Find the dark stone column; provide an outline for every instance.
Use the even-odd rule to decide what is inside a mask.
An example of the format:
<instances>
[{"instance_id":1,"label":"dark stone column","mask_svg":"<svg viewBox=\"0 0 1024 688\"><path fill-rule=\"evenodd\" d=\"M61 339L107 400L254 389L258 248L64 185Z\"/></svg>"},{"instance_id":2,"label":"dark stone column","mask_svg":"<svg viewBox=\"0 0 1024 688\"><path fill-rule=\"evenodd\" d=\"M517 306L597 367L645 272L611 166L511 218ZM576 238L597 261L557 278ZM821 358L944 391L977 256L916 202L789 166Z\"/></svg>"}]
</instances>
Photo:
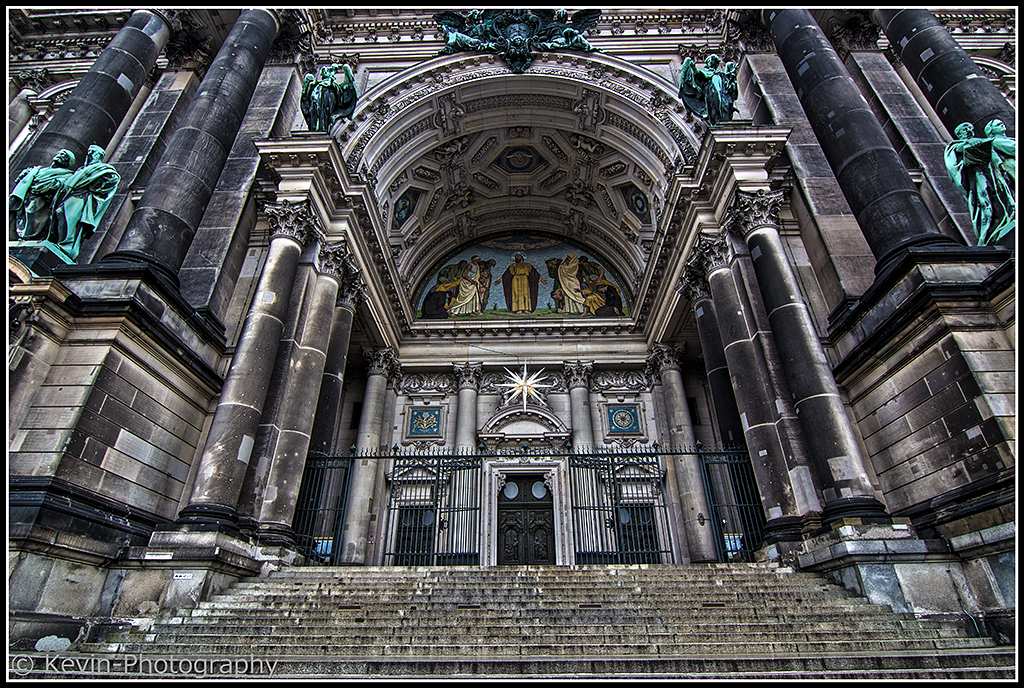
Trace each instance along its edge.
<instances>
[{"instance_id":1,"label":"dark stone column","mask_svg":"<svg viewBox=\"0 0 1024 688\"><path fill-rule=\"evenodd\" d=\"M205 211L247 109L278 28L277 18L270 10L243 10L205 76L178 129L170 141L127 226L115 252L107 256L105 260L139 260L154 266L170 285L178 286L177 275Z\"/></svg>"},{"instance_id":2,"label":"dark stone column","mask_svg":"<svg viewBox=\"0 0 1024 688\"><path fill-rule=\"evenodd\" d=\"M319 270L302 317L301 330L297 334L297 346L292 349L274 421L278 432L270 458L262 501L259 507L259 541L264 544L294 545L294 533L291 527L306 459L310 448L310 439L318 395L313 393L324 376L327 352L331 338L331 323L340 284L346 271L347 246L320 247Z\"/></svg>"},{"instance_id":3,"label":"dark stone column","mask_svg":"<svg viewBox=\"0 0 1024 688\"><path fill-rule=\"evenodd\" d=\"M570 396L570 414L572 426L572 443L574 452L584 452L591 451L594 447L593 425L589 397L589 388L592 375L593 363L576 361L575 363L564 363L564 372Z\"/></svg>"},{"instance_id":4,"label":"dark stone column","mask_svg":"<svg viewBox=\"0 0 1024 688\"><path fill-rule=\"evenodd\" d=\"M1015 138L1015 110L934 15L928 9L875 9L871 16L881 27L892 46L950 134L955 139L954 129L963 122L971 122L978 136L983 136L985 125L993 119L1001 119L1006 126L1007 136Z\"/></svg>"},{"instance_id":5,"label":"dark stone column","mask_svg":"<svg viewBox=\"0 0 1024 688\"><path fill-rule=\"evenodd\" d=\"M88 147L95 144L105 148L111 140L144 84L160 53L171 37L172 29L168 19L155 10L136 10L99 56L58 110L11 170L11 183L21 170L34 165L47 165L60 148L70 150L79 162L83 161Z\"/></svg>"},{"instance_id":6,"label":"dark stone column","mask_svg":"<svg viewBox=\"0 0 1024 688\"><path fill-rule=\"evenodd\" d=\"M956 246L954 242L940 232L924 201L877 119L825 35L807 10L764 10L762 16L823 151L876 259L876 274L882 273L899 252L911 246Z\"/></svg>"},{"instance_id":7,"label":"dark stone column","mask_svg":"<svg viewBox=\"0 0 1024 688\"><path fill-rule=\"evenodd\" d=\"M806 513L821 511L817 487L803 451L783 425L781 396L773 384L767 362L748 321L749 309L728 260L728 249L724 238L701 237L695 250L695 256L687 270L693 272L691 280L706 275L718 320L719 330L751 463L759 488L762 505L768 520L765 526L765 541L769 543L800 541Z\"/></svg>"},{"instance_id":8,"label":"dark stone column","mask_svg":"<svg viewBox=\"0 0 1024 688\"><path fill-rule=\"evenodd\" d=\"M750 250L758 284L794 403L825 502L823 517L825 523L845 517L864 517L879 522L891 522L883 504L876 499L854 432L795 275L788 261L779 233L778 211L785 199L785 190L751 193L739 189L725 224L745 240Z\"/></svg>"},{"instance_id":9,"label":"dark stone column","mask_svg":"<svg viewBox=\"0 0 1024 688\"><path fill-rule=\"evenodd\" d=\"M472 453L476 450L477 428L477 400L479 384L482 376L482 364L457 363L453 365L458 387L458 400L455 439L455 449L457 453Z\"/></svg>"},{"instance_id":10,"label":"dark stone column","mask_svg":"<svg viewBox=\"0 0 1024 688\"><path fill-rule=\"evenodd\" d=\"M649 370L661 380L668 424L670 450L681 453L672 456L667 472L669 494L675 493L677 502L676 507L686 539L690 562L714 562L718 560L711 520L712 515L707 500L699 457L696 453L696 443L679 363L680 348L662 344L654 344L647 360Z\"/></svg>"},{"instance_id":11,"label":"dark stone column","mask_svg":"<svg viewBox=\"0 0 1024 688\"><path fill-rule=\"evenodd\" d=\"M221 395L199 465L188 504L180 511L176 526L194 530L222 529L234 533L237 517L236 509L260 421L276 359L302 247L315 231L315 219L307 202L265 207L273 229L267 260L251 303Z\"/></svg>"},{"instance_id":12,"label":"dark stone column","mask_svg":"<svg viewBox=\"0 0 1024 688\"><path fill-rule=\"evenodd\" d=\"M335 440L342 411L342 394L344 383L344 374L351 337L353 319L359 304L366 296L358 275L346 275L342 281L334 314L331 334L315 418L310 439L310 455L331 456L336 454Z\"/></svg>"},{"instance_id":13,"label":"dark stone column","mask_svg":"<svg viewBox=\"0 0 1024 688\"><path fill-rule=\"evenodd\" d=\"M388 379L400 373L400 366L391 348L375 348L363 352L368 368L368 373L356 443L356 454L353 458L342 550L342 564L364 565L366 561L372 502L378 466L376 457L380 446Z\"/></svg>"}]
</instances>

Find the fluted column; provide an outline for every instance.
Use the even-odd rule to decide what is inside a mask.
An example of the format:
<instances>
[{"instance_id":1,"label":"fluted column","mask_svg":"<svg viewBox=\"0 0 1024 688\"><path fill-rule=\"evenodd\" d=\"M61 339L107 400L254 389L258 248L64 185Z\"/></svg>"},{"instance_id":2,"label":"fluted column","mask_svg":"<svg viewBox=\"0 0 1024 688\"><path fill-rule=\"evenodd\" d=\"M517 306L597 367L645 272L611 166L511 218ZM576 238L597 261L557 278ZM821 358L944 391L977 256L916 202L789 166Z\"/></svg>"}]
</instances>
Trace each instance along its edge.
<instances>
[{"instance_id":1,"label":"fluted column","mask_svg":"<svg viewBox=\"0 0 1024 688\"><path fill-rule=\"evenodd\" d=\"M788 261L779 233L778 211L785 199L786 190L749 192L738 190L725 224L748 244L758 284L794 403L825 502L823 517L825 522L845 517L867 517L888 520L884 505L876 499L851 423L795 275Z\"/></svg>"},{"instance_id":2,"label":"fluted column","mask_svg":"<svg viewBox=\"0 0 1024 688\"><path fill-rule=\"evenodd\" d=\"M368 373L356 443L356 455L353 460L346 514L346 522L342 547L342 564L364 565L367 561L367 549L371 515L370 508L375 487L377 471L377 460L368 456L376 454L380 446L388 380L401 370L392 348L375 348L363 352L368 368Z\"/></svg>"},{"instance_id":3,"label":"fluted column","mask_svg":"<svg viewBox=\"0 0 1024 688\"><path fill-rule=\"evenodd\" d=\"M160 53L171 37L172 28L168 19L155 10L140 9L135 11L99 56L10 172L12 182L21 170L34 165L47 165L61 148L70 150L79 161L83 161L90 144L106 148L144 84Z\"/></svg>"},{"instance_id":4,"label":"fluted column","mask_svg":"<svg viewBox=\"0 0 1024 688\"><path fill-rule=\"evenodd\" d=\"M578 452L590 451L595 447L589 396L589 389L593 371L593 362L577 362L564 364L564 372L570 396L570 413L572 428L572 435L573 451Z\"/></svg>"},{"instance_id":5,"label":"fluted column","mask_svg":"<svg viewBox=\"0 0 1024 688\"><path fill-rule=\"evenodd\" d=\"M909 247L956 246L954 242L940 232L921 195L870 107L829 41L807 9L763 10L762 16L821 147L876 259L876 274L882 273L900 251Z\"/></svg>"},{"instance_id":6,"label":"fluted column","mask_svg":"<svg viewBox=\"0 0 1024 688\"><path fill-rule=\"evenodd\" d=\"M760 335L748 320L750 309L730 264L725 238L702 236L695 250L695 256L688 267L707 280L718 319L719 329L749 456L759 488L763 508L768 519L764 536L767 542L796 541L801 540L802 516L821 509L812 472L794 439L783 424L783 403L772 381L766 358L755 338Z\"/></svg>"},{"instance_id":7,"label":"fluted column","mask_svg":"<svg viewBox=\"0 0 1024 688\"><path fill-rule=\"evenodd\" d=\"M242 11L225 40L156 167L115 251L103 260L140 260L153 266L170 284L178 285L177 275L208 204L246 112L279 26L275 13L266 9L248 9Z\"/></svg>"},{"instance_id":8,"label":"fluted column","mask_svg":"<svg viewBox=\"0 0 1024 688\"><path fill-rule=\"evenodd\" d=\"M708 505L699 457L696 453L696 443L679 363L681 348L663 344L654 344L648 357L648 367L661 380L668 422L670 450L681 453L673 455L668 466L669 492L673 491L672 480L674 476L674 488L678 496L678 509L686 539L690 562L717 562L717 553L711 521L712 515Z\"/></svg>"},{"instance_id":9,"label":"fluted column","mask_svg":"<svg viewBox=\"0 0 1024 688\"><path fill-rule=\"evenodd\" d=\"M936 17L927 9L894 9L873 9L872 18L881 27L893 49L925 96L951 136L956 139L955 128L964 122L973 123L975 132L982 137L986 124L994 119L1003 120L1009 137L1015 137L1015 110L1006 99Z\"/></svg>"},{"instance_id":10,"label":"fluted column","mask_svg":"<svg viewBox=\"0 0 1024 688\"><path fill-rule=\"evenodd\" d=\"M200 460L189 501L179 514L177 525L197 529L222 528L234 531L241 487L249 462L267 394L268 384L275 364L302 246L316 233L316 220L310 211L308 201L264 207L271 225L272 236L267 259L248 312Z\"/></svg>"},{"instance_id":11,"label":"fluted column","mask_svg":"<svg viewBox=\"0 0 1024 688\"><path fill-rule=\"evenodd\" d=\"M477 442L477 400L479 385L482 375L482 364L478 363L455 363L453 367L458 387L458 401L455 440L455 449L457 453L471 453L476 450Z\"/></svg>"},{"instance_id":12,"label":"fluted column","mask_svg":"<svg viewBox=\"0 0 1024 688\"><path fill-rule=\"evenodd\" d=\"M335 441L342 412L342 392L344 384L344 374L351 337L353 319L358 306L366 297L359 274L345 274L342 279L334 312L330 338L316 412L310 439L310 455L331 456L336 453Z\"/></svg>"},{"instance_id":13,"label":"fluted column","mask_svg":"<svg viewBox=\"0 0 1024 688\"><path fill-rule=\"evenodd\" d=\"M346 272L347 245L321 246L318 257L319 269L301 321L301 331L297 333L296 345L291 351L273 423L277 428L277 435L270 458L263 495L258 514L260 542L268 544L294 544L294 533L291 526L304 468L309 451L318 394L314 393L323 378L331 332L332 317L341 282Z\"/></svg>"}]
</instances>

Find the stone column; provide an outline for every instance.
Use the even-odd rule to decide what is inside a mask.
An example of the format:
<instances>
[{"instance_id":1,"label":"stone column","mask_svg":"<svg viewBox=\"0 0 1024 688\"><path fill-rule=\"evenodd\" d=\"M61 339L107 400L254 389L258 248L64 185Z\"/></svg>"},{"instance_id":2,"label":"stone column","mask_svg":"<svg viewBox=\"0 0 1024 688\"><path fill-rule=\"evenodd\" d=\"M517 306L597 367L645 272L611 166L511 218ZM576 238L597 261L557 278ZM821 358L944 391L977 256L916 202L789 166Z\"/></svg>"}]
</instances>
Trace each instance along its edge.
<instances>
[{"instance_id":1,"label":"stone column","mask_svg":"<svg viewBox=\"0 0 1024 688\"><path fill-rule=\"evenodd\" d=\"M572 440L574 452L585 452L593 450L595 445L589 395L589 390L592 374L593 363L576 361L575 363L564 363L564 372L570 396L570 413L572 428Z\"/></svg>"},{"instance_id":2,"label":"stone column","mask_svg":"<svg viewBox=\"0 0 1024 688\"><path fill-rule=\"evenodd\" d=\"M699 241L688 270L706 276L718 319L719 329L746 443L766 516L765 539L768 543L800 541L804 515L821 509L813 476L802 449L783 423L784 404L772 381L766 358L756 338L762 336L748 321L750 308L729 264L725 238L704 236Z\"/></svg>"},{"instance_id":3,"label":"stone column","mask_svg":"<svg viewBox=\"0 0 1024 688\"><path fill-rule=\"evenodd\" d=\"M779 233L778 211L785 198L786 190L751 193L739 189L725 224L745 240L749 248L759 287L796 410L825 502L823 517L824 523L845 517L862 517L891 522L882 503L876 499L851 423L795 275L788 261Z\"/></svg>"},{"instance_id":4,"label":"stone column","mask_svg":"<svg viewBox=\"0 0 1024 688\"><path fill-rule=\"evenodd\" d=\"M477 398L479 386L482 375L482 363L473 364L468 362L464 364L457 363L453 366L458 386L458 400L455 442L455 453L472 453L476 451L477 443Z\"/></svg>"},{"instance_id":5,"label":"stone column","mask_svg":"<svg viewBox=\"0 0 1024 688\"><path fill-rule=\"evenodd\" d=\"M350 344L353 318L360 302L366 298L359 274L347 274L342 279L334 312L331 333L317 407L310 440L310 454L322 456L332 456L336 454L335 440L342 411L342 394L347 356Z\"/></svg>"},{"instance_id":6,"label":"stone column","mask_svg":"<svg viewBox=\"0 0 1024 688\"><path fill-rule=\"evenodd\" d=\"M954 129L964 122L972 123L977 136L984 137L984 126L993 119L1000 119L1006 125L1006 136L1015 137L1015 110L995 86L934 15L928 9L874 9L871 17L882 28L892 47L928 100L951 136L956 139Z\"/></svg>"},{"instance_id":7,"label":"stone column","mask_svg":"<svg viewBox=\"0 0 1024 688\"><path fill-rule=\"evenodd\" d=\"M346 271L347 245L321 246L319 254L319 270L302 319L301 331L297 333L297 346L292 349L278 403L276 416L277 436L270 459L262 502L259 506L259 541L264 544L294 544L294 533L291 527L310 442L318 394L313 393L324 376L328 346L330 342L332 317L341 282Z\"/></svg>"},{"instance_id":8,"label":"stone column","mask_svg":"<svg viewBox=\"0 0 1024 688\"><path fill-rule=\"evenodd\" d=\"M686 452L673 455L667 471L671 493L673 476L678 497L678 511L685 534L691 562L714 562L718 560L713 529L711 523L712 514L708 505L699 457L696 453L696 443L678 359L683 349L663 344L654 344L648 358L648 368L661 380L667 416L670 448L673 452Z\"/></svg>"},{"instance_id":9,"label":"stone column","mask_svg":"<svg viewBox=\"0 0 1024 688\"><path fill-rule=\"evenodd\" d=\"M762 16L822 149L857 220L876 260L875 274L883 272L900 251L912 246L956 246L954 242L940 232L921 195L870 107L832 46L807 9L763 10Z\"/></svg>"},{"instance_id":10,"label":"stone column","mask_svg":"<svg viewBox=\"0 0 1024 688\"><path fill-rule=\"evenodd\" d=\"M140 260L152 266L171 284L178 286L177 275L205 211L249 104L279 26L276 16L270 9L242 10L220 49L155 169L115 251L103 260Z\"/></svg>"},{"instance_id":11,"label":"stone column","mask_svg":"<svg viewBox=\"0 0 1024 688\"><path fill-rule=\"evenodd\" d=\"M171 37L172 28L168 19L158 11L140 9L135 11L83 76L61 106L10 171L12 183L22 169L36 165L48 165L59 149L69 149L80 163L84 160L88 147L95 144L106 148L145 82L159 55Z\"/></svg>"},{"instance_id":12,"label":"stone column","mask_svg":"<svg viewBox=\"0 0 1024 688\"><path fill-rule=\"evenodd\" d=\"M249 309L209 432L188 503L179 514L177 525L186 529L224 529L234 533L241 487L249 462L280 343L302 247L316 231L315 219L307 201L300 203L264 207L272 226L272 236L267 259Z\"/></svg>"},{"instance_id":13,"label":"stone column","mask_svg":"<svg viewBox=\"0 0 1024 688\"><path fill-rule=\"evenodd\" d=\"M377 474L377 459L367 457L377 455L380 445L388 379L400 371L400 366L391 348L375 348L363 352L368 368L368 373L356 443L356 454L353 459L346 513L346 522L343 540L341 564L365 565L371 516L370 512Z\"/></svg>"}]
</instances>

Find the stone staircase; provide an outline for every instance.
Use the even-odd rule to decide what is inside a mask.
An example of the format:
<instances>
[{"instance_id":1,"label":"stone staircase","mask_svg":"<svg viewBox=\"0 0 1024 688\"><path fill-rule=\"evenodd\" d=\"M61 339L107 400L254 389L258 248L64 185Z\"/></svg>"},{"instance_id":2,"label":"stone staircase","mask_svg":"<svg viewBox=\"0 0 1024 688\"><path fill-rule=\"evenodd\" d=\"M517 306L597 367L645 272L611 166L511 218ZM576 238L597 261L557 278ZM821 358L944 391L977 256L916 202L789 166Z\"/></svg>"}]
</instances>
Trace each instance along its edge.
<instances>
[{"instance_id":1,"label":"stone staircase","mask_svg":"<svg viewBox=\"0 0 1024 688\"><path fill-rule=\"evenodd\" d=\"M716 564L675 566L301 568L291 568L236 585L197 608L144 622L66 656L84 661L82 675L142 676L243 674L254 677L474 677L731 678L958 679L1015 678L1015 648L996 647L990 639L970 638L961 630L871 604L818 576L770 564Z\"/></svg>"}]
</instances>

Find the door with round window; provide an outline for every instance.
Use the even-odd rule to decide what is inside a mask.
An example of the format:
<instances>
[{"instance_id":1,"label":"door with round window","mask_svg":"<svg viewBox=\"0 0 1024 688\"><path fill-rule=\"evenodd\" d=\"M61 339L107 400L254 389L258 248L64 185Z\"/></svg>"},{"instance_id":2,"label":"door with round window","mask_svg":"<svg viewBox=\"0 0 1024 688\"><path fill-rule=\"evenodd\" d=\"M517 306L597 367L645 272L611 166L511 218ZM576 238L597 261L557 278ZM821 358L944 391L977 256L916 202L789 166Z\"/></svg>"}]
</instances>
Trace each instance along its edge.
<instances>
[{"instance_id":1,"label":"door with round window","mask_svg":"<svg viewBox=\"0 0 1024 688\"><path fill-rule=\"evenodd\" d=\"M509 475L497 499L498 533L498 565L555 564L553 496L544 481L544 475L526 475Z\"/></svg>"}]
</instances>

